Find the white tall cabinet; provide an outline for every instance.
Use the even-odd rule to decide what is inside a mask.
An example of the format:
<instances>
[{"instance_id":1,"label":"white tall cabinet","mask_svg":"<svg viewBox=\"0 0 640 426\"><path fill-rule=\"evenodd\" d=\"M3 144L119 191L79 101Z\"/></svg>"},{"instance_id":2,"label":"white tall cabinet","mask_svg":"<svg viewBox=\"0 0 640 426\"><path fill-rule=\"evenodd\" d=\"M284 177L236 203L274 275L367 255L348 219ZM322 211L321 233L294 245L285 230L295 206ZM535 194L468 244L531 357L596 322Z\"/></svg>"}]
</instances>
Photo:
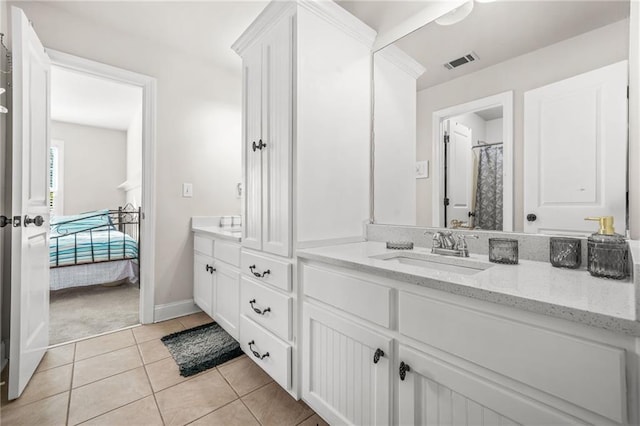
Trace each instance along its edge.
<instances>
[{"instance_id":1,"label":"white tall cabinet","mask_svg":"<svg viewBox=\"0 0 640 426\"><path fill-rule=\"evenodd\" d=\"M243 169L245 194L241 260L240 325L240 344L248 355L294 396L299 395L298 354L298 334L299 302L295 269L295 249L334 242L363 240L363 226L369 215L369 162L371 86L370 52L376 32L330 1L274 1L268 5L232 47L243 59Z\"/></svg>"}]
</instances>

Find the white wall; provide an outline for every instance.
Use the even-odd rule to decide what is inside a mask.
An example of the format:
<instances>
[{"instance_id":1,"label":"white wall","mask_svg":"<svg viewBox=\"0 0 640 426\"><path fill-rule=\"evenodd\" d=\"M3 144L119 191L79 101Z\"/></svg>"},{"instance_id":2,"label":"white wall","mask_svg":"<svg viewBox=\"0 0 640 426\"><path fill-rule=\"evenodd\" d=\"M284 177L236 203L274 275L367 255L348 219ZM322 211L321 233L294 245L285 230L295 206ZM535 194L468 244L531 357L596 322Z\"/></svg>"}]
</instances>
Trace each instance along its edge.
<instances>
[{"instance_id":1,"label":"white wall","mask_svg":"<svg viewBox=\"0 0 640 426\"><path fill-rule=\"evenodd\" d=\"M142 164L142 109L140 108L133 119L127 131L126 138L126 181L123 187L126 194L126 202L131 204L136 208L140 207L142 198L141 188Z\"/></svg>"},{"instance_id":2,"label":"white wall","mask_svg":"<svg viewBox=\"0 0 640 426\"><path fill-rule=\"evenodd\" d=\"M193 238L190 229L190 216L231 215L240 213L240 201L236 196L236 184L241 181L241 75L218 68L198 57L187 56L143 38L131 36L96 22L88 21L51 6L44 2L16 2L17 6L23 9L46 47L157 78L156 194L156 213L155 304L159 305L192 299L193 263ZM184 181L193 183L194 194L192 198L181 198L181 186ZM85 3L84 7L91 7L91 3Z\"/></svg>"},{"instance_id":3,"label":"white wall","mask_svg":"<svg viewBox=\"0 0 640 426\"><path fill-rule=\"evenodd\" d=\"M415 153L416 139L416 78L398 66L397 62L385 55L385 49L374 55L374 91L375 95L374 118L375 151L374 182L375 223L411 225L416 225L416 185L415 168L416 157Z\"/></svg>"},{"instance_id":4,"label":"white wall","mask_svg":"<svg viewBox=\"0 0 640 426\"><path fill-rule=\"evenodd\" d=\"M526 91L591 70L623 60L628 58L629 48L629 20L626 19L487 68L479 71L418 92L417 161L431 160L432 152L432 112L509 90L514 90L514 231L522 233L523 227L523 95ZM417 193L418 226L432 225L432 179L423 179L418 182Z\"/></svg>"},{"instance_id":5,"label":"white wall","mask_svg":"<svg viewBox=\"0 0 640 426\"><path fill-rule=\"evenodd\" d=\"M486 121L486 132L485 141L488 143L494 143L503 142L503 119L501 118Z\"/></svg>"},{"instance_id":6,"label":"white wall","mask_svg":"<svg viewBox=\"0 0 640 426\"><path fill-rule=\"evenodd\" d=\"M122 131L55 121L51 121L51 138L64 141L64 180L63 184L64 210L64 215L71 215L101 209L114 209L125 204L125 193L117 187L126 179L126 133Z\"/></svg>"}]
</instances>

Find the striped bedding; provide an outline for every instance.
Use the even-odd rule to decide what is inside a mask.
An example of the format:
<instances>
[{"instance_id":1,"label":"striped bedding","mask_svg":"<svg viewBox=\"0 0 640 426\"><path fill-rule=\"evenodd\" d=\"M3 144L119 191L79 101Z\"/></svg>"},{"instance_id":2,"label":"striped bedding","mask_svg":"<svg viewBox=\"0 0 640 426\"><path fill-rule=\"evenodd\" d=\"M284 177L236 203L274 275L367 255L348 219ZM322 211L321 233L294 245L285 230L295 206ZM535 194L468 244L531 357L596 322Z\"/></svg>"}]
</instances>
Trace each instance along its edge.
<instances>
[{"instance_id":1,"label":"striped bedding","mask_svg":"<svg viewBox=\"0 0 640 426\"><path fill-rule=\"evenodd\" d=\"M91 263L113 260L132 259L138 259L138 251L137 242L129 236L121 232L114 230L98 230L100 231L80 232L69 235L60 235L52 233L50 244L50 267L63 266L78 264Z\"/></svg>"}]
</instances>

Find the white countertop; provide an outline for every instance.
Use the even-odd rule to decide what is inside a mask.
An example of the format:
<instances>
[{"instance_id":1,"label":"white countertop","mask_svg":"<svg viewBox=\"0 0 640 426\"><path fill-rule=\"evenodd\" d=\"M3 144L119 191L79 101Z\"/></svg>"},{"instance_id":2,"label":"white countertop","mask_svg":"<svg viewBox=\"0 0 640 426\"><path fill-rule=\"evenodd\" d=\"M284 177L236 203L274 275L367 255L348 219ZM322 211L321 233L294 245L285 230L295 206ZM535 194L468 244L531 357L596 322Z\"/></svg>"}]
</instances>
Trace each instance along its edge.
<instances>
[{"instance_id":1,"label":"white countertop","mask_svg":"<svg viewBox=\"0 0 640 426\"><path fill-rule=\"evenodd\" d=\"M215 238L233 241L240 242L241 240L241 228L230 228L215 226L199 226L193 225L192 230L193 232L205 234Z\"/></svg>"},{"instance_id":2,"label":"white countertop","mask_svg":"<svg viewBox=\"0 0 640 426\"><path fill-rule=\"evenodd\" d=\"M387 249L385 243L369 241L301 250L296 255L301 258L320 261L434 289L518 308L635 336L640 336L640 324L637 320L635 284L630 280L612 280L593 277L584 269L572 270L552 267L548 262L521 260L518 265L504 265L489 263L486 255L471 254L467 259L491 266L487 269L471 275L436 270L370 257L401 252ZM631 254L635 260L634 271L637 281L640 268L637 255L640 251L638 242L630 242ZM407 252L430 254L430 249L417 247Z\"/></svg>"}]
</instances>

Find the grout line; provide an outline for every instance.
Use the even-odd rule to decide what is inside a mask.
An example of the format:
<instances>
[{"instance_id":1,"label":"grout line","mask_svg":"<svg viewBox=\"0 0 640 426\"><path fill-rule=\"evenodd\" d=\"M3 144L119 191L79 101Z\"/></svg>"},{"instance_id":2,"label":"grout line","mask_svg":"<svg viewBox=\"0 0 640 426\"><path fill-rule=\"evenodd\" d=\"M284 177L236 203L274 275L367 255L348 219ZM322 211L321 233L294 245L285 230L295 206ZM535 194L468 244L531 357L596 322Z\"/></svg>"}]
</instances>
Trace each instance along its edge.
<instances>
[{"instance_id":1,"label":"grout line","mask_svg":"<svg viewBox=\"0 0 640 426\"><path fill-rule=\"evenodd\" d=\"M262 424L253 412L242 399L243 398L238 398L245 407L251 415L256 421L259 425L263 425Z\"/></svg>"},{"instance_id":2,"label":"grout line","mask_svg":"<svg viewBox=\"0 0 640 426\"><path fill-rule=\"evenodd\" d=\"M77 424L78 425L84 424L85 423L89 421L110 413L140 401L152 395L147 395L145 396L129 402L125 404L109 410L99 414L90 418L88 418ZM72 425L67 425L70 426Z\"/></svg>"},{"instance_id":3,"label":"grout line","mask_svg":"<svg viewBox=\"0 0 640 426\"><path fill-rule=\"evenodd\" d=\"M71 376L71 380L68 399L67 408L66 418L65 423L67 425L69 424L71 399L73 388L73 381L75 365L75 358L77 347L77 346L74 342L73 353L73 358L74 362L72 363Z\"/></svg>"},{"instance_id":4,"label":"grout line","mask_svg":"<svg viewBox=\"0 0 640 426\"><path fill-rule=\"evenodd\" d=\"M158 411L161 420L164 426L166 423L164 419L162 411L160 410L158 402L156 397L156 393L151 382L151 380L149 374L147 370L147 364L144 363L144 359L139 345L136 345L141 358L143 363L143 367L152 393L151 394L153 397L156 408Z\"/></svg>"},{"instance_id":5,"label":"grout line","mask_svg":"<svg viewBox=\"0 0 640 426\"><path fill-rule=\"evenodd\" d=\"M221 406L199 417L188 422L187 425L195 422L209 415L214 413L231 404L235 402L240 400L240 398L237 398L233 400L228 402Z\"/></svg>"},{"instance_id":6,"label":"grout line","mask_svg":"<svg viewBox=\"0 0 640 426\"><path fill-rule=\"evenodd\" d=\"M297 426L301 425L303 423L312 417L316 414L315 411L314 412L312 408L312 412L309 416L298 423L297 422ZM317 424L316 426L318 426Z\"/></svg>"},{"instance_id":7,"label":"grout line","mask_svg":"<svg viewBox=\"0 0 640 426\"><path fill-rule=\"evenodd\" d=\"M51 349L71 344L75 344L83 341L92 339L119 332L136 328L142 326L142 324L134 324L136 325L129 326L115 330L109 331L94 335L80 338L69 341L56 344L48 346L48 349Z\"/></svg>"}]
</instances>

